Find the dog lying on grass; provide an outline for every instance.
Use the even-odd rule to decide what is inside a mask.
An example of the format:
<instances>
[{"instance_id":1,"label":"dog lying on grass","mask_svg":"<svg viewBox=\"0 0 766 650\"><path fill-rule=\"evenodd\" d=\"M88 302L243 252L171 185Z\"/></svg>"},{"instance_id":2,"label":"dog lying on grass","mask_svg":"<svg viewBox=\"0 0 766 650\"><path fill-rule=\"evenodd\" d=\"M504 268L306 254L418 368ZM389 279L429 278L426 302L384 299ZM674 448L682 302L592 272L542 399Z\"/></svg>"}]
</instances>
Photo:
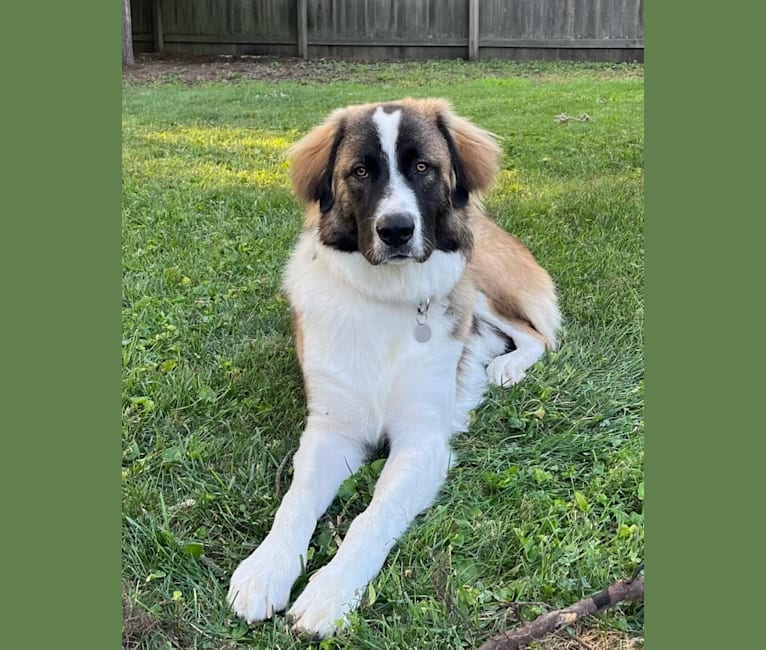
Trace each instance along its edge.
<instances>
[{"instance_id":1,"label":"dog lying on grass","mask_svg":"<svg viewBox=\"0 0 766 650\"><path fill-rule=\"evenodd\" d=\"M352 523L334 559L314 574L287 614L294 628L324 638L346 623L346 615L357 606L368 582L378 574L388 553L415 517L432 503L450 467L450 438L467 427L470 411L480 403L488 382L504 386L519 382L547 348L555 348L560 319L554 283L522 243L485 217L479 198L498 172L500 149L490 134L456 115L445 100L405 99L393 102L352 106L335 111L292 149L292 181L296 194L306 205L305 224L286 269L284 284L292 309L296 347L303 374L309 414L294 461L294 477L265 540L232 574L228 598L235 613L249 622L266 619L287 607L292 585L299 576L316 522L332 501L340 484L385 440L391 449L369 505Z\"/></svg>"}]
</instances>

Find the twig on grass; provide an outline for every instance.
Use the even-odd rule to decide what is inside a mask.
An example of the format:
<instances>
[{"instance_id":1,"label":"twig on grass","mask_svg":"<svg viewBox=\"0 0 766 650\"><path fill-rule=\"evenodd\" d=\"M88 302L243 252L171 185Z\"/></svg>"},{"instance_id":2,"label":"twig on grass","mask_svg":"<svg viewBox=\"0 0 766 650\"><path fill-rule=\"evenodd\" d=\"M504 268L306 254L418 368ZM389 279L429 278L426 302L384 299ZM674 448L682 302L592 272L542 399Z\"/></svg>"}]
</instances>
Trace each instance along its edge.
<instances>
[{"instance_id":1,"label":"twig on grass","mask_svg":"<svg viewBox=\"0 0 766 650\"><path fill-rule=\"evenodd\" d=\"M283 495L281 491L281 476L284 468L288 461L291 456L291 452L288 452L284 457L278 466L276 474L275 482L275 486L274 488L277 499L281 499Z\"/></svg>"},{"instance_id":2,"label":"twig on grass","mask_svg":"<svg viewBox=\"0 0 766 650\"><path fill-rule=\"evenodd\" d=\"M583 113L578 117L571 116L563 113L554 117L554 121L555 120L560 123L563 123L571 121L581 121L583 122L588 121L592 118L587 113Z\"/></svg>"},{"instance_id":3,"label":"twig on grass","mask_svg":"<svg viewBox=\"0 0 766 650\"><path fill-rule=\"evenodd\" d=\"M203 554L197 559L201 564L211 570L212 573L217 577L221 577L226 576L226 572L216 563L210 558Z\"/></svg>"},{"instance_id":4,"label":"twig on grass","mask_svg":"<svg viewBox=\"0 0 766 650\"><path fill-rule=\"evenodd\" d=\"M541 638L547 634L573 624L583 617L613 606L623 601L632 600L643 597L644 591L644 577L640 575L627 580L619 580L598 593L583 599L567 607L549 612L540 616L532 622L514 630L494 636L479 647L478 650L519 650L527 645L533 640Z\"/></svg>"}]
</instances>

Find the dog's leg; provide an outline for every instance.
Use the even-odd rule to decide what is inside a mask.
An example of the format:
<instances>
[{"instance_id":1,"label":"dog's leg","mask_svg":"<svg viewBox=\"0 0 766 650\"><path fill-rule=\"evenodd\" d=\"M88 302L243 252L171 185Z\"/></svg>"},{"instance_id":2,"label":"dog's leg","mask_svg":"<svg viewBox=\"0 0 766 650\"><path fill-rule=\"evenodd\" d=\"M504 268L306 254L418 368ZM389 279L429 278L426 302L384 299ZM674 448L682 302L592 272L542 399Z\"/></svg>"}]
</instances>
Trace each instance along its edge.
<instances>
[{"instance_id":1,"label":"dog's leg","mask_svg":"<svg viewBox=\"0 0 766 650\"><path fill-rule=\"evenodd\" d=\"M235 613L249 622L266 619L286 607L293 583L299 577L310 539L318 519L332 501L341 482L359 468L364 456L361 445L356 440L328 430L325 425L318 424L310 418L294 458L294 478L277 512L270 532L258 548L238 566L231 578L228 599Z\"/></svg>"},{"instance_id":2,"label":"dog's leg","mask_svg":"<svg viewBox=\"0 0 766 650\"><path fill-rule=\"evenodd\" d=\"M431 504L444 480L450 464L450 449L447 434L419 429L406 435L391 436L391 452L375 489L373 497L368 508L353 521L344 540L332 561L313 576L288 613L293 622L293 629L306 631L321 637L326 637L345 624L345 616L357 606L369 581L378 574L390 550L409 525L415 516ZM445 423L441 429L445 431L449 428Z\"/></svg>"},{"instance_id":3,"label":"dog's leg","mask_svg":"<svg viewBox=\"0 0 766 650\"><path fill-rule=\"evenodd\" d=\"M545 352L546 346L543 338L529 326L517 322L503 321L498 321L498 326L512 339L516 349L496 357L489 364L487 368L488 379L493 383L499 386L507 387L521 381L525 376L526 370L532 366Z\"/></svg>"}]
</instances>

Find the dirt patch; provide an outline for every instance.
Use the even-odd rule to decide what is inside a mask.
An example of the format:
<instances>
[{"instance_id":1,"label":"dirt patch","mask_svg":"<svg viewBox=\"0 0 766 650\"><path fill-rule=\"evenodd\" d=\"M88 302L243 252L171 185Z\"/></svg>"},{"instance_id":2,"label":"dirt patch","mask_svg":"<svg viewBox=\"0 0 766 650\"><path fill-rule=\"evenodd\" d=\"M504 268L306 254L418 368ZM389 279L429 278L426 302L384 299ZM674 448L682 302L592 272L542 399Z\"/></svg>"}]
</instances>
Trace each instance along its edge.
<instances>
[{"instance_id":1,"label":"dirt patch","mask_svg":"<svg viewBox=\"0 0 766 650\"><path fill-rule=\"evenodd\" d=\"M341 81L359 77L358 63L332 60L305 61L298 58L280 58L248 55L244 56L223 55L211 56L140 54L136 58L136 66L123 67L123 79L128 82L137 83L166 82L180 82L186 84L251 80L256 81L281 81L285 80L315 82Z\"/></svg>"},{"instance_id":2,"label":"dirt patch","mask_svg":"<svg viewBox=\"0 0 766 650\"><path fill-rule=\"evenodd\" d=\"M294 81L311 84L345 81L368 83L406 79L412 82L453 82L459 79L474 79L490 77L529 77L541 82L572 78L572 74L585 74L602 78L626 78L643 76L643 64L633 64L542 62L521 62L494 60L471 62L458 60L408 61L374 61L362 59L317 59L308 61L298 58L288 58L251 55L193 55L144 53L136 56L136 66L123 67L123 81L136 84L157 83L181 83L190 85L213 82L268 81Z\"/></svg>"},{"instance_id":3,"label":"dirt patch","mask_svg":"<svg viewBox=\"0 0 766 650\"><path fill-rule=\"evenodd\" d=\"M573 634L563 631L535 642L532 646L536 650L644 650L644 637L631 636L625 633L617 631L585 630L582 629Z\"/></svg>"},{"instance_id":4,"label":"dirt patch","mask_svg":"<svg viewBox=\"0 0 766 650\"><path fill-rule=\"evenodd\" d=\"M136 648L158 628L159 624L157 620L139 607L123 592L122 603L122 615L123 619L122 640L122 646L124 650L132 650Z\"/></svg>"},{"instance_id":5,"label":"dirt patch","mask_svg":"<svg viewBox=\"0 0 766 650\"><path fill-rule=\"evenodd\" d=\"M124 589L122 597L122 650L136 650L141 647L160 647L160 642L164 647L181 648L179 649L197 647L194 641L194 636L179 628L177 624L167 620L160 620L141 607ZM220 650L228 650L227 646L222 646Z\"/></svg>"}]
</instances>

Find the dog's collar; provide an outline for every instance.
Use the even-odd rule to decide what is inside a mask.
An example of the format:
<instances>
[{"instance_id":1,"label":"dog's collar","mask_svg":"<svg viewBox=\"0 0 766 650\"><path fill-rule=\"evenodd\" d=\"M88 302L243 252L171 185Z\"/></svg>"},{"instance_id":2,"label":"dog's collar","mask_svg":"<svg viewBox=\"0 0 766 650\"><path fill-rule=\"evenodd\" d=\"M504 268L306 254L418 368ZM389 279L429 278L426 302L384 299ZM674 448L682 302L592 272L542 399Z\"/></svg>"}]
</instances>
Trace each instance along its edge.
<instances>
[{"instance_id":1,"label":"dog's collar","mask_svg":"<svg viewBox=\"0 0 766 650\"><path fill-rule=\"evenodd\" d=\"M413 329L413 332L415 340L420 343L425 343L429 341L432 335L431 329L427 322L428 311L431 303L431 297L427 299L419 302L417 306L416 323Z\"/></svg>"}]
</instances>

